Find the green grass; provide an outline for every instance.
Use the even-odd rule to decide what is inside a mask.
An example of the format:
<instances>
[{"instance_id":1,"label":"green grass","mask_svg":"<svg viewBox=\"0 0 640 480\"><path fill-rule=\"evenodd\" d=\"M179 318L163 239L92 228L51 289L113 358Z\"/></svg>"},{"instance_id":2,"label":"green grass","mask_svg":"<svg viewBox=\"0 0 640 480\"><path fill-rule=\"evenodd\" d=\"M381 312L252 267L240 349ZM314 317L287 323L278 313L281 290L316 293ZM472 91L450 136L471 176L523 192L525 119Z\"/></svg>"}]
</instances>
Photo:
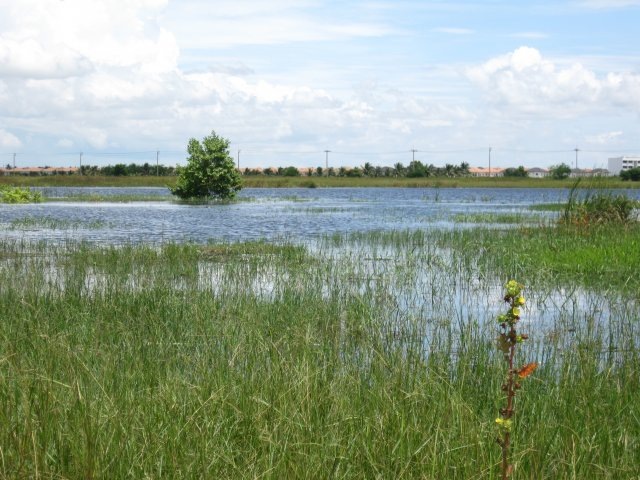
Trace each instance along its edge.
<instances>
[{"instance_id":1,"label":"green grass","mask_svg":"<svg viewBox=\"0 0 640 480\"><path fill-rule=\"evenodd\" d=\"M54 175L32 176L16 176L6 176L0 177L0 185L31 186L59 186L80 187L84 186L105 187L138 187L142 186L153 187L166 187L175 185L176 177L172 176L165 177L151 176L97 176L75 175Z\"/></svg>"},{"instance_id":2,"label":"green grass","mask_svg":"<svg viewBox=\"0 0 640 480\"><path fill-rule=\"evenodd\" d=\"M500 287L507 263L474 264L460 252L469 247L490 248L492 236L499 247L483 255L516 253L509 272L524 282L533 318L535 305L548 305L543 317L554 327L533 329L522 358L543 361L518 398L514 443L516 478L549 479L580 478L637 479L640 423L637 304L619 302L619 288L593 282L594 293L587 293L584 310L577 310L568 292L566 305L546 301L551 293L581 279L588 258L578 254L575 270L538 278L521 258L545 257L544 230L525 229L508 232L477 230L472 233L382 232L327 239L309 248L268 243L99 247L83 244L57 245L1 241L0 284L0 476L6 478L425 478L498 479L499 450L493 423L499 405L503 366L494 345L495 330L490 313L501 309ZM636 231L599 230L598 246L612 240L618 254L629 248ZM595 320L603 303L617 307L605 330ZM569 253L571 233L550 244ZM627 268L620 262L608 266L624 276ZM585 250L594 238L579 243Z\"/></svg>"},{"instance_id":3,"label":"green grass","mask_svg":"<svg viewBox=\"0 0 640 480\"><path fill-rule=\"evenodd\" d=\"M537 211L560 212L565 211L566 205L562 203L542 203L540 204L534 204L529 207L530 210Z\"/></svg>"},{"instance_id":4,"label":"green grass","mask_svg":"<svg viewBox=\"0 0 640 480\"><path fill-rule=\"evenodd\" d=\"M499 224L541 224L545 222L544 218L540 216L517 212L515 213L503 213L484 212L480 213L464 213L456 214L451 217L451 221L458 223Z\"/></svg>"},{"instance_id":5,"label":"green grass","mask_svg":"<svg viewBox=\"0 0 640 480\"><path fill-rule=\"evenodd\" d=\"M618 289L631 292L637 296L640 291L640 277L637 273L640 269L640 224L628 225L599 225L588 227L563 226L523 227L501 231L481 229L443 233L439 240L441 245L450 247L459 255L487 271L498 272L503 275L515 275L535 281L542 280L578 284L582 286Z\"/></svg>"},{"instance_id":6,"label":"green grass","mask_svg":"<svg viewBox=\"0 0 640 480\"><path fill-rule=\"evenodd\" d=\"M243 176L244 187L288 188L297 187L301 188L346 187L396 187L419 188L435 187L452 188L571 188L576 181L573 179L564 180L521 178L477 178L473 177L457 178L438 177L434 178L405 178L383 177L376 178L326 177L295 177ZM50 176L5 176L0 178L0 185L31 186L70 186L137 187L143 186L154 187L174 187L176 176L159 177L153 176L91 176L69 175L52 175ZM640 188L640 182L624 182L617 177L590 180L589 183L596 183L603 188Z\"/></svg>"},{"instance_id":7,"label":"green grass","mask_svg":"<svg viewBox=\"0 0 640 480\"><path fill-rule=\"evenodd\" d=\"M294 187L309 187L312 181L314 187L394 187L417 188L431 188L436 187L451 188L570 188L576 182L572 179L563 180L520 178L477 178L473 177L457 178L438 177L434 178L403 178L385 177L371 178L365 177L361 178L339 177L284 177L248 176L243 178L245 187L287 188ZM617 178L606 178L604 179L597 179L597 183L605 188L640 188L640 182L624 182Z\"/></svg>"}]
</instances>

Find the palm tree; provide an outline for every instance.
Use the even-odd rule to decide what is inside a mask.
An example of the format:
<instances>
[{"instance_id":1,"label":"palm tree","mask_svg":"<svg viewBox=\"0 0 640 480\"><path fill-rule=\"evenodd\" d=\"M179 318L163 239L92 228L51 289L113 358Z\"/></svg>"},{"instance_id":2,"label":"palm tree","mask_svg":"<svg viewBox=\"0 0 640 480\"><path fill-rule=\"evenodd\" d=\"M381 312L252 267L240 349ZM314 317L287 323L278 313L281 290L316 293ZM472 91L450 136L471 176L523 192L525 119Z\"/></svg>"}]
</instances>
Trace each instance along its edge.
<instances>
[{"instance_id":1,"label":"palm tree","mask_svg":"<svg viewBox=\"0 0 640 480\"><path fill-rule=\"evenodd\" d=\"M402 163L399 162L395 164L393 168L394 169L394 173L396 177L403 176L405 173L405 168Z\"/></svg>"},{"instance_id":2,"label":"palm tree","mask_svg":"<svg viewBox=\"0 0 640 480\"><path fill-rule=\"evenodd\" d=\"M370 162L366 162L362 168L362 171L365 176L374 176L374 167Z\"/></svg>"},{"instance_id":3,"label":"palm tree","mask_svg":"<svg viewBox=\"0 0 640 480\"><path fill-rule=\"evenodd\" d=\"M454 166L450 164L446 164L444 168L444 172L446 177L450 177L454 176L455 171L455 167Z\"/></svg>"}]
</instances>

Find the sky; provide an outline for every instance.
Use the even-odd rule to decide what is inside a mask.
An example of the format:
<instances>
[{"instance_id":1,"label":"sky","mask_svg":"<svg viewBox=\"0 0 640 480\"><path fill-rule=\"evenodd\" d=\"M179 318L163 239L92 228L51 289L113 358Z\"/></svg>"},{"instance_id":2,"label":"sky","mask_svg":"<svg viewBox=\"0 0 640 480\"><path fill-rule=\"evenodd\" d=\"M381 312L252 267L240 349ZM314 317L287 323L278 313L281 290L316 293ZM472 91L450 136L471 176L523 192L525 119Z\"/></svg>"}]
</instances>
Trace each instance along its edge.
<instances>
[{"instance_id":1,"label":"sky","mask_svg":"<svg viewBox=\"0 0 640 480\"><path fill-rule=\"evenodd\" d=\"M546 167L564 162L582 168L606 167L608 157L640 153L640 0L469 1L401 0L0 0L0 163L21 166L78 166L81 151L83 164L145 163L184 164L188 138L200 139L214 131L231 141L230 152L242 167L295 166L342 166L407 164L413 159L438 166L466 162L473 166L507 166Z\"/></svg>"}]
</instances>

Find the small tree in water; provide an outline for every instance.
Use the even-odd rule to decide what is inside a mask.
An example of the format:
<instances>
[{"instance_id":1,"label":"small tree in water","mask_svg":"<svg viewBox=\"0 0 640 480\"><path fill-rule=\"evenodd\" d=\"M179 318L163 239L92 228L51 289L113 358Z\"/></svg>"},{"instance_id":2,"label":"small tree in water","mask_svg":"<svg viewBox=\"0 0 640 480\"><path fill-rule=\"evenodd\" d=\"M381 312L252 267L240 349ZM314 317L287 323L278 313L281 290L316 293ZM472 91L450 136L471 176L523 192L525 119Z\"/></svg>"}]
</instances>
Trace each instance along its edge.
<instances>
[{"instance_id":1,"label":"small tree in water","mask_svg":"<svg viewBox=\"0 0 640 480\"><path fill-rule=\"evenodd\" d=\"M235 166L233 159L229 153L229 141L212 131L210 135L203 138L202 143L194 138L189 140L188 147L189 156L187 165L178 169L178 178L175 187L170 189L172 194L184 199L207 199L211 198L226 199L233 198L242 187L241 177Z\"/></svg>"}]
</instances>

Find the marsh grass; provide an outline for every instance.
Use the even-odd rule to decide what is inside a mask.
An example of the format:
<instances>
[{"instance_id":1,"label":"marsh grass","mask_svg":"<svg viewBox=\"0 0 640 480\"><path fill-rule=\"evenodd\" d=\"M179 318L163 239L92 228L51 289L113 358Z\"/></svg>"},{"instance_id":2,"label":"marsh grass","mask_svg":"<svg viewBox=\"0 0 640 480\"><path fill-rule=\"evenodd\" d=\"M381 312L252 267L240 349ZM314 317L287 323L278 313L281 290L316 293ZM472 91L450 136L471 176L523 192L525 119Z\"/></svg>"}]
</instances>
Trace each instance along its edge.
<instances>
[{"instance_id":1,"label":"marsh grass","mask_svg":"<svg viewBox=\"0 0 640 480\"><path fill-rule=\"evenodd\" d=\"M563 203L541 203L539 204L535 204L528 206L529 210L537 211L560 212L564 211L567 205Z\"/></svg>"},{"instance_id":2,"label":"marsh grass","mask_svg":"<svg viewBox=\"0 0 640 480\"><path fill-rule=\"evenodd\" d=\"M56 244L1 241L0 296L0 476L7 478L315 478L495 478L500 456L495 446L493 421L502 375L501 357L494 344L492 305L503 281L500 274L461 255L458 249L490 237L481 230L467 238L448 233L386 232L329 238L308 247L264 243L98 247L86 244ZM637 304L625 303L610 319L609 330L583 318L596 315L602 296L619 305L605 287L567 304L554 304L552 293L561 280L547 275L530 287L531 318L545 317L553 327L524 348L524 355L542 362L519 405L519 427L514 433L514 462L518 478L636 478L640 473L637 457L640 428ZM610 331L624 339L607 355Z\"/></svg>"},{"instance_id":3,"label":"marsh grass","mask_svg":"<svg viewBox=\"0 0 640 480\"><path fill-rule=\"evenodd\" d=\"M99 220L93 221L75 221L67 219L57 219L49 217L25 217L23 218L15 219L10 222L8 226L8 230L36 230L45 229L66 230L89 229L99 229L107 227L107 223Z\"/></svg>"},{"instance_id":4,"label":"marsh grass","mask_svg":"<svg viewBox=\"0 0 640 480\"><path fill-rule=\"evenodd\" d=\"M396 187L417 188L434 187L453 188L462 187L485 188L571 188L574 178L561 181L550 179L518 178L499 177L485 178L466 177L462 178L448 178L442 177L413 179L409 178L379 177L375 178L363 177L359 178L349 177L311 177L243 176L244 188L290 188L294 187L307 188L374 187ZM7 176L0 178L0 184L5 185L30 186L75 186L132 187L140 186L170 187L175 185L176 177L138 176L92 176L70 175L33 176ZM640 188L639 182L623 182L618 176L599 179L598 185L608 188Z\"/></svg>"},{"instance_id":5,"label":"marsh grass","mask_svg":"<svg viewBox=\"0 0 640 480\"><path fill-rule=\"evenodd\" d=\"M455 249L457 255L465 256L468 261L475 261L484 270L500 271L503 275L509 272L517 272L535 281L556 281L560 283L575 282L580 285L592 288L613 288L637 296L640 286L640 278L637 274L640 264L640 224L623 225L598 225L588 228L570 225L564 226L523 227L500 231L489 229L460 230L440 233L438 241Z\"/></svg>"},{"instance_id":6,"label":"marsh grass","mask_svg":"<svg viewBox=\"0 0 640 480\"><path fill-rule=\"evenodd\" d=\"M502 213L488 212L480 212L478 213L462 213L456 214L451 217L451 221L458 223L499 224L542 224L545 222L545 218L538 215L532 215L525 212Z\"/></svg>"}]
</instances>

